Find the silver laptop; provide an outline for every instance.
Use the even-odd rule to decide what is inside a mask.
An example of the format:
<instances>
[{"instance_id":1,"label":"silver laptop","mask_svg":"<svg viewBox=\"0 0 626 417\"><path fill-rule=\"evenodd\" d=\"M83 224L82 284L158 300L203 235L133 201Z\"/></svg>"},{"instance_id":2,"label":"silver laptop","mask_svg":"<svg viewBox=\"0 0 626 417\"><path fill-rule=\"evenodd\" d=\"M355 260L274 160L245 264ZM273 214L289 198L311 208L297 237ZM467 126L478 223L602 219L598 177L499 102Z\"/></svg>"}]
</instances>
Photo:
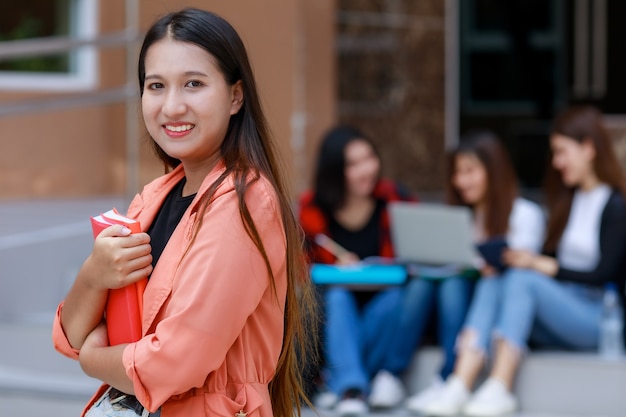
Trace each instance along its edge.
<instances>
[{"instance_id":1,"label":"silver laptop","mask_svg":"<svg viewBox=\"0 0 626 417\"><path fill-rule=\"evenodd\" d=\"M454 265L464 267L470 267L476 265L477 254L473 238L471 212L468 207L451 206L443 204L425 203L391 202L389 208L392 241L396 257L400 262L410 262L435 266Z\"/></svg>"}]
</instances>

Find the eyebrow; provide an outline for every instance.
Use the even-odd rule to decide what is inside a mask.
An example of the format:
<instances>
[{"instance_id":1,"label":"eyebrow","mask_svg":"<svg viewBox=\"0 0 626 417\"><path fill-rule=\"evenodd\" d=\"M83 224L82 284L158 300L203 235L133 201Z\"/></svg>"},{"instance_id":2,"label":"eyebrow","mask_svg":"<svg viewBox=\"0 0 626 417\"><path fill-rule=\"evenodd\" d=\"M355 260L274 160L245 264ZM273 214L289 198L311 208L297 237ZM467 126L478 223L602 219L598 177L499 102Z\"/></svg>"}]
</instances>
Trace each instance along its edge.
<instances>
[{"instance_id":1,"label":"eyebrow","mask_svg":"<svg viewBox=\"0 0 626 417\"><path fill-rule=\"evenodd\" d=\"M183 74L186 76L198 76L207 77L207 74L204 73L199 71L188 71ZM149 74L145 76L145 79L161 79L164 77L158 74Z\"/></svg>"}]
</instances>

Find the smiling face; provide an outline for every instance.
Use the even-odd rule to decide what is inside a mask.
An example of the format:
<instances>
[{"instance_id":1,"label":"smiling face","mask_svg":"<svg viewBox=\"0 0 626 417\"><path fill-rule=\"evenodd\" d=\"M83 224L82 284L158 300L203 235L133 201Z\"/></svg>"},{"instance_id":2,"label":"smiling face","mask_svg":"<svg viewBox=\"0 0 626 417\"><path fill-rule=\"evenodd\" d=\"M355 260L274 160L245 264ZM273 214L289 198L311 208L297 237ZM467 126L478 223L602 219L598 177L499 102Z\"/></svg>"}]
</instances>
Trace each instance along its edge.
<instances>
[{"instance_id":1,"label":"smiling face","mask_svg":"<svg viewBox=\"0 0 626 417\"><path fill-rule=\"evenodd\" d=\"M595 149L590 139L579 142L567 136L560 134L553 134L550 138L550 145L552 153L552 166L560 173L563 183L567 186L572 187L581 185L587 178L594 175L594 170L593 163L595 156Z\"/></svg>"},{"instance_id":2,"label":"smiling face","mask_svg":"<svg viewBox=\"0 0 626 417\"><path fill-rule=\"evenodd\" d=\"M372 147L367 141L356 139L347 144L345 151L345 169L346 189L348 193L354 196L363 197L370 196L378 180L380 172L380 160Z\"/></svg>"},{"instance_id":3,"label":"smiling face","mask_svg":"<svg viewBox=\"0 0 626 417\"><path fill-rule=\"evenodd\" d=\"M243 94L240 81L232 85L227 84L212 55L194 44L164 38L153 44L148 50L145 61L145 82L142 97L142 109L144 121L148 132L158 145L170 156L180 160L186 166L204 166L217 160L220 155L220 149L229 125L230 116L238 112L243 102Z\"/></svg>"},{"instance_id":4,"label":"smiling face","mask_svg":"<svg viewBox=\"0 0 626 417\"><path fill-rule=\"evenodd\" d=\"M458 192L463 202L473 206L482 203L486 198L488 186L487 181L487 171L485 167L481 162L476 155L469 153L459 153L454 160L454 170L452 178L452 185Z\"/></svg>"}]
</instances>

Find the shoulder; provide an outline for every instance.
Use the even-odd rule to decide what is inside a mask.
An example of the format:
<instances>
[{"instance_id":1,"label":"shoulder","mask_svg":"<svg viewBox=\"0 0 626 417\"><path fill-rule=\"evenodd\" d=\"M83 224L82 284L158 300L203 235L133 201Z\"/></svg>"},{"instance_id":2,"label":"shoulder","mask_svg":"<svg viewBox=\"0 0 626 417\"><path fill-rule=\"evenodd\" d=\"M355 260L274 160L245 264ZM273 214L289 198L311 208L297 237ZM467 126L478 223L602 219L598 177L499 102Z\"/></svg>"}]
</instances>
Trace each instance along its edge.
<instances>
[{"instance_id":1,"label":"shoulder","mask_svg":"<svg viewBox=\"0 0 626 417\"><path fill-rule=\"evenodd\" d=\"M245 199L250 203L255 205L252 207L262 211L269 210L280 212L280 206L278 193L273 183L269 179L262 175L261 175L256 179L251 178L246 192Z\"/></svg>"},{"instance_id":2,"label":"shoulder","mask_svg":"<svg viewBox=\"0 0 626 417\"><path fill-rule=\"evenodd\" d=\"M607 201L606 208L610 207L616 209L625 209L626 207L626 199L622 193L619 190L613 189L612 190L608 200Z\"/></svg>"},{"instance_id":3,"label":"shoulder","mask_svg":"<svg viewBox=\"0 0 626 417\"><path fill-rule=\"evenodd\" d=\"M299 200L298 213L299 221L302 227L307 234L312 234L324 232L327 226L327 219L323 212L314 202L314 192L311 190L307 190L300 195Z\"/></svg>"},{"instance_id":4,"label":"shoulder","mask_svg":"<svg viewBox=\"0 0 626 417\"><path fill-rule=\"evenodd\" d=\"M605 218L609 217L613 219L619 219L623 220L626 219L626 199L620 191L613 189L606 203L603 213L603 217Z\"/></svg>"},{"instance_id":5,"label":"shoulder","mask_svg":"<svg viewBox=\"0 0 626 417\"><path fill-rule=\"evenodd\" d=\"M309 207L314 205L314 200L315 194L313 190L306 190L299 195L298 199L298 203L300 207Z\"/></svg>"},{"instance_id":6,"label":"shoulder","mask_svg":"<svg viewBox=\"0 0 626 417\"><path fill-rule=\"evenodd\" d=\"M252 172L247 175L245 182L245 191L243 198L250 213L259 212L266 210L279 211L280 204L277 191L272 182L263 175ZM236 183L240 182L235 172L230 172L216 188L209 205L215 207L221 207L225 205L230 205L239 206L241 197L238 193ZM204 182L195 201L198 205L203 198L209 191L213 183L223 174L223 170L218 170L211 173Z\"/></svg>"},{"instance_id":7,"label":"shoulder","mask_svg":"<svg viewBox=\"0 0 626 417\"><path fill-rule=\"evenodd\" d=\"M539 204L529 200L521 197L518 197L514 200L512 212L512 216L516 217L529 218L543 218L544 216L543 211Z\"/></svg>"}]
</instances>

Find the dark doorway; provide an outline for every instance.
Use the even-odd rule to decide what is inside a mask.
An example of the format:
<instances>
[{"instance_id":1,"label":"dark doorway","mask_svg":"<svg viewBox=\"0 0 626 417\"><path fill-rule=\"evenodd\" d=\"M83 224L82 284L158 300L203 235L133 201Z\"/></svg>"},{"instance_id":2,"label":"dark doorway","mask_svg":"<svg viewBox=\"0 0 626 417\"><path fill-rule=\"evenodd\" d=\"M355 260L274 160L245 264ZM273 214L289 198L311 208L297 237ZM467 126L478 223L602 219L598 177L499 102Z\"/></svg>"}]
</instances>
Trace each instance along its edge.
<instances>
[{"instance_id":1,"label":"dark doorway","mask_svg":"<svg viewBox=\"0 0 626 417\"><path fill-rule=\"evenodd\" d=\"M498 133L511 153L523 189L530 194L541 187L547 162L548 134L554 114L569 103L582 102L596 104L604 113L617 114L626 113L626 102L624 98L626 57L619 44L626 38L626 26L622 21L626 11L626 3L622 0L458 0L459 15L460 89L460 132L475 128L490 128Z\"/></svg>"}]
</instances>

